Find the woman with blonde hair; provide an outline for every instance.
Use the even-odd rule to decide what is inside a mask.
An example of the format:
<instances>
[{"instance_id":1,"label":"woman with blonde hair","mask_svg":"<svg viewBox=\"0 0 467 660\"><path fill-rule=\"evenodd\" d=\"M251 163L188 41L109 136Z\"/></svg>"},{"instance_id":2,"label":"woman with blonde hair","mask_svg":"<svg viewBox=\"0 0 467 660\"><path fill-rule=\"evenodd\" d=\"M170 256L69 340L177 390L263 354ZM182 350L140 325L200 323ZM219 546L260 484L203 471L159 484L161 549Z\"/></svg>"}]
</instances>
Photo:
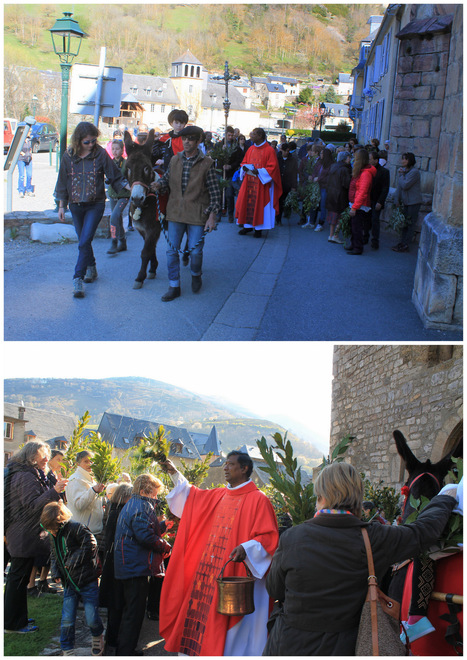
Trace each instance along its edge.
<instances>
[{"instance_id":1,"label":"woman with blonde hair","mask_svg":"<svg viewBox=\"0 0 467 660\"><path fill-rule=\"evenodd\" d=\"M363 493L363 484L358 472L352 465L345 463L333 463L323 468L316 481L317 511L314 518L285 531L282 535L267 578L267 588L270 596L281 604L267 642L263 655L343 655L354 655L360 617L368 587L368 565L361 528L366 527L371 544L376 574L379 584L388 568L394 563L417 555L438 539L456 503L457 486L445 487L442 494L435 496L413 524L398 526L381 525L377 522L366 523L361 520Z\"/></svg>"},{"instance_id":2,"label":"woman with blonde hair","mask_svg":"<svg viewBox=\"0 0 467 660\"><path fill-rule=\"evenodd\" d=\"M349 189L349 199L351 206L350 212L351 222L351 241L350 245L347 249L349 255L361 255L363 251L364 239L363 241L364 226L371 222L371 189L374 177L377 169L369 164L369 155L367 149L361 148L354 152L355 157L352 170L352 178Z\"/></svg>"},{"instance_id":3,"label":"woman with blonde hair","mask_svg":"<svg viewBox=\"0 0 467 660\"><path fill-rule=\"evenodd\" d=\"M113 189L118 193L125 188L130 189L127 180L104 148L96 143L101 132L91 122L80 122L76 127L71 137L69 146L62 158L54 195L59 205L58 217L61 223L65 221L65 210L68 204L79 241L78 246L78 257L73 277L73 296L79 298L85 297L83 282L90 283L96 280L98 276L92 245L92 241L105 209L106 193L104 184L105 178L109 181Z\"/></svg>"}]
</instances>

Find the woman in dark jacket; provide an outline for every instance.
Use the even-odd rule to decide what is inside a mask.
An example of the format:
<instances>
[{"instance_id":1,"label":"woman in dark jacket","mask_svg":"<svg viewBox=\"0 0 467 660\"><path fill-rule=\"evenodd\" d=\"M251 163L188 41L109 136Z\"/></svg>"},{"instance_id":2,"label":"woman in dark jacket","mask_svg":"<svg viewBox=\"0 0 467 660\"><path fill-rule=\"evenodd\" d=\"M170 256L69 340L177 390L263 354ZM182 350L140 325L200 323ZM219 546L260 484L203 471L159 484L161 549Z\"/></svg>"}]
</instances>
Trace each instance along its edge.
<instances>
[{"instance_id":1,"label":"woman in dark jacket","mask_svg":"<svg viewBox=\"0 0 467 660\"><path fill-rule=\"evenodd\" d=\"M321 198L319 210L318 223L314 231L320 231L324 228L324 224L326 217L326 193L327 180L330 168L334 161L332 153L330 149L324 148L320 155L320 168L318 173L314 180L319 184L320 188Z\"/></svg>"},{"instance_id":2,"label":"woman in dark jacket","mask_svg":"<svg viewBox=\"0 0 467 660\"><path fill-rule=\"evenodd\" d=\"M73 296L79 298L84 297L83 282L92 283L98 277L92 243L95 233L104 213L106 196L104 181L108 179L113 189L118 193L124 188L130 188L121 171L109 156L105 149L96 144L100 133L96 126L88 122L80 122L71 136L69 147L63 156L54 194L59 204L58 218L63 223L65 219L65 209L68 203L79 242L78 247L79 252L73 279Z\"/></svg>"},{"instance_id":3,"label":"woman in dark jacket","mask_svg":"<svg viewBox=\"0 0 467 660\"><path fill-rule=\"evenodd\" d=\"M414 234L422 201L420 171L415 168L416 160L413 153L409 152L402 154L401 165L398 171L398 179L396 195L397 202L403 204L403 212L407 219L407 224L402 232L400 242L391 249L397 252L408 252L410 243Z\"/></svg>"},{"instance_id":4,"label":"woman in dark jacket","mask_svg":"<svg viewBox=\"0 0 467 660\"><path fill-rule=\"evenodd\" d=\"M27 601L27 586L35 557L50 554L50 548L46 532L41 531L39 520L43 508L48 502L58 501L67 483L67 479L59 479L52 488L42 474L50 457L50 446L40 441L30 441L22 447L7 465L5 481L5 520L4 520L7 549L11 556L11 563L4 595L4 626L6 632L33 632L38 629L28 620Z\"/></svg>"},{"instance_id":5,"label":"woman in dark jacket","mask_svg":"<svg viewBox=\"0 0 467 660\"><path fill-rule=\"evenodd\" d=\"M267 578L267 589L273 599L281 601L282 609L275 622L262 655L354 655L360 616L367 592L368 566L361 528L366 527L369 534L377 579L380 583L387 569L394 563L419 554L438 539L456 503L457 486L434 498L413 523L407 525L393 526L361 522L363 485L357 470L347 463L333 463L322 470L316 481L317 513L313 519L285 531L282 535Z\"/></svg>"},{"instance_id":6,"label":"woman in dark jacket","mask_svg":"<svg viewBox=\"0 0 467 660\"><path fill-rule=\"evenodd\" d=\"M99 589L99 605L108 609L107 627L105 635L106 653L110 651L109 647L115 650L117 646L118 632L120 625L123 609L123 589L120 581L115 580L114 571L114 545L117 522L119 515L132 494L132 486L128 484L119 484L114 491L110 503L110 507L104 529L104 560L102 574Z\"/></svg>"},{"instance_id":7,"label":"woman in dark jacket","mask_svg":"<svg viewBox=\"0 0 467 660\"><path fill-rule=\"evenodd\" d=\"M339 238L339 218L341 214L348 206L348 196L351 177L351 171L350 162L351 156L350 152L342 151L337 156L337 162L331 165L328 176L326 189L327 189L326 201L327 219L330 226L330 234L327 241L342 244L342 242Z\"/></svg>"}]
</instances>

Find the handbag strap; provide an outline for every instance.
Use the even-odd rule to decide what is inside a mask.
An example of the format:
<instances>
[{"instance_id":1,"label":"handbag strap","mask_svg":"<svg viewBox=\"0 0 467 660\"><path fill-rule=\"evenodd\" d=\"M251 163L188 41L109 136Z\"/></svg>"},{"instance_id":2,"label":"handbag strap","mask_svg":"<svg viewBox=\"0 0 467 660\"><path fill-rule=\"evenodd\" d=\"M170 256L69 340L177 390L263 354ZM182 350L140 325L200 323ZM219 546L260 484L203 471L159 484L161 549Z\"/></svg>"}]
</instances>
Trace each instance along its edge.
<instances>
[{"instance_id":1,"label":"handbag strap","mask_svg":"<svg viewBox=\"0 0 467 660\"><path fill-rule=\"evenodd\" d=\"M378 592L377 588L378 584L375 572L370 540L366 528L361 528L366 551L369 571L368 582L368 598L370 602L372 641L373 656L379 656L378 632L377 613Z\"/></svg>"}]
</instances>

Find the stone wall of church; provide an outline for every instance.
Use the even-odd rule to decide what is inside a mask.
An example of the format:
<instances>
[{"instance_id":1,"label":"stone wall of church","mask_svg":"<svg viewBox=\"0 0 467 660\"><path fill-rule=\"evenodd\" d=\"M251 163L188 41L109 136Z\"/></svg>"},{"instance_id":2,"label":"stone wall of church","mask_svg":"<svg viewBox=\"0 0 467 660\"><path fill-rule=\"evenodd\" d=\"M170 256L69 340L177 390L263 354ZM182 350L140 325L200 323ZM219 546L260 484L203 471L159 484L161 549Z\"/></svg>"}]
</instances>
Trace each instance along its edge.
<instances>
[{"instance_id":1,"label":"stone wall of church","mask_svg":"<svg viewBox=\"0 0 467 660\"><path fill-rule=\"evenodd\" d=\"M346 455L347 459L373 482L384 481L386 485L399 486L405 479L392 434L396 428L404 434L414 454L421 460L437 461L456 444L462 432L462 412L463 346L392 345L346 345L334 347L331 428L331 451L345 434L356 436Z\"/></svg>"}]
</instances>

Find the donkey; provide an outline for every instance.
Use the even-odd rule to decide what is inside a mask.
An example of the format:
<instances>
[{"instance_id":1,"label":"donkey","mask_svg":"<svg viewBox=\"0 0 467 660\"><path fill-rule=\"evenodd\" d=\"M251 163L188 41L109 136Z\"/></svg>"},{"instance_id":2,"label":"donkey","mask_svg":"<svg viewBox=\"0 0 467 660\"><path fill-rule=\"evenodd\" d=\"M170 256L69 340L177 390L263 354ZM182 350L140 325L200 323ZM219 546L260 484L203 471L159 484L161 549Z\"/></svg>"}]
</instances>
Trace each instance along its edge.
<instances>
[{"instance_id":1,"label":"donkey","mask_svg":"<svg viewBox=\"0 0 467 660\"><path fill-rule=\"evenodd\" d=\"M400 431L395 430L393 434L398 452L404 462L408 475L402 491L405 495L405 500L402 506L402 523L406 520L413 510L409 500L412 495L416 500L423 496L432 499L442 487L444 478L453 464L450 456L461 454L462 446L455 448L438 462L433 463L429 460L422 462L416 458L410 449L404 436ZM444 640L444 634L447 625L440 621L440 616L444 611L441 604L430 601L429 619L437 630L426 638L422 638L411 647L412 654L419 655L432 654L430 648L443 648L443 655L450 655L455 653L453 646L455 642L450 639L448 634ZM411 567L407 561L396 567L389 585L388 595L402 603L402 611L406 612L410 606L411 592ZM439 562L440 568L436 570L435 585L435 591L446 592L452 591L452 571L458 577L454 580L454 584L462 584L462 579L459 573L459 560L462 567L462 558L451 557ZM454 613L452 623L457 623ZM407 576L409 576L408 584L405 584Z\"/></svg>"},{"instance_id":2,"label":"donkey","mask_svg":"<svg viewBox=\"0 0 467 660\"><path fill-rule=\"evenodd\" d=\"M161 231L158 209L158 201L155 193L151 191L150 186L156 175L152 168L151 153L154 140L154 129L151 129L146 142L142 145L135 143L127 130L124 135L124 142L128 156L125 173L131 187L130 206L130 214L134 226L144 239L144 245L141 254L141 267L133 285L133 289L140 289L145 279L155 279L158 263L156 255L156 247ZM159 206L161 213L165 211L166 199L160 198Z\"/></svg>"}]
</instances>

